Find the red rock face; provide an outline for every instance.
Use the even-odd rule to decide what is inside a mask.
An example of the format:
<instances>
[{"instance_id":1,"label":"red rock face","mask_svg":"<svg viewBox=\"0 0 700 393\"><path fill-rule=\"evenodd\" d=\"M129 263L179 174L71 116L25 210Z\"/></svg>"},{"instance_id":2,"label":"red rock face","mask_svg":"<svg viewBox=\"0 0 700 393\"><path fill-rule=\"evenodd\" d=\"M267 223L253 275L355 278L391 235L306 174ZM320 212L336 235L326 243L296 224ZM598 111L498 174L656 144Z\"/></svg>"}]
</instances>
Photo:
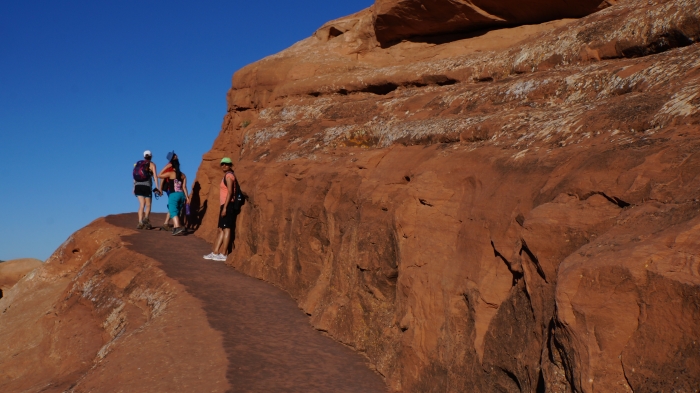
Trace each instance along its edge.
<instances>
[{"instance_id":1,"label":"red rock face","mask_svg":"<svg viewBox=\"0 0 700 393\"><path fill-rule=\"evenodd\" d=\"M211 240L215 237L220 157L230 156L248 199L239 217L234 250L228 262L240 270L285 288L311 317L316 328L366 354L394 391L556 392L645 391L692 391L700 385L700 311L699 218L700 160L700 3L696 0L623 2L584 18L491 31L480 36L440 44L405 42L383 49L367 31L373 20L371 9L326 24L312 37L235 73L222 130L198 171L200 205L207 206L198 235ZM432 16L417 12L417 20ZM597 4L581 6L591 12Z\"/></svg>"},{"instance_id":2,"label":"red rock face","mask_svg":"<svg viewBox=\"0 0 700 393\"><path fill-rule=\"evenodd\" d=\"M469 32L487 28L497 28L507 26L538 23L565 18L580 18L609 6L611 2L596 0L569 2L559 0L509 1L479 0L475 1L449 0L422 1L418 0L377 0L374 6L376 40L383 44L391 44L403 39L425 39L433 35Z\"/></svg>"}]
</instances>

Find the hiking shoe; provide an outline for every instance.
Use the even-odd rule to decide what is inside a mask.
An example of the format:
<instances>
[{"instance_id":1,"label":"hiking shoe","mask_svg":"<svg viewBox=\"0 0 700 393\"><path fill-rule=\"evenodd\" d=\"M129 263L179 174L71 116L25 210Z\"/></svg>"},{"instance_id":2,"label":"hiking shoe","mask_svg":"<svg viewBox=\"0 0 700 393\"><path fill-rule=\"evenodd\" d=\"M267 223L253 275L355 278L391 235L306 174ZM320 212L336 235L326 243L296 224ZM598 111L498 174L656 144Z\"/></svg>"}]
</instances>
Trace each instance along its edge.
<instances>
[{"instance_id":1,"label":"hiking shoe","mask_svg":"<svg viewBox=\"0 0 700 393\"><path fill-rule=\"evenodd\" d=\"M184 235L185 233L185 229L184 227L181 227L173 229L173 233L172 234L173 236Z\"/></svg>"},{"instance_id":2,"label":"hiking shoe","mask_svg":"<svg viewBox=\"0 0 700 393\"><path fill-rule=\"evenodd\" d=\"M215 261L223 261L225 262L227 258L228 257L222 254L218 254L212 259Z\"/></svg>"},{"instance_id":3,"label":"hiking shoe","mask_svg":"<svg viewBox=\"0 0 700 393\"><path fill-rule=\"evenodd\" d=\"M145 229L149 230L153 228L152 227L151 225L148 217L145 217L143 220L143 225L144 229Z\"/></svg>"},{"instance_id":4,"label":"hiking shoe","mask_svg":"<svg viewBox=\"0 0 700 393\"><path fill-rule=\"evenodd\" d=\"M166 231L172 231L173 229L174 228L168 225L164 225L160 227L161 230Z\"/></svg>"},{"instance_id":5,"label":"hiking shoe","mask_svg":"<svg viewBox=\"0 0 700 393\"><path fill-rule=\"evenodd\" d=\"M139 230L144 228L144 226L143 222L139 222L136 228L139 229Z\"/></svg>"},{"instance_id":6,"label":"hiking shoe","mask_svg":"<svg viewBox=\"0 0 700 393\"><path fill-rule=\"evenodd\" d=\"M204 259L210 260L214 260L217 256L217 255L219 255L212 252L211 253L203 256Z\"/></svg>"}]
</instances>

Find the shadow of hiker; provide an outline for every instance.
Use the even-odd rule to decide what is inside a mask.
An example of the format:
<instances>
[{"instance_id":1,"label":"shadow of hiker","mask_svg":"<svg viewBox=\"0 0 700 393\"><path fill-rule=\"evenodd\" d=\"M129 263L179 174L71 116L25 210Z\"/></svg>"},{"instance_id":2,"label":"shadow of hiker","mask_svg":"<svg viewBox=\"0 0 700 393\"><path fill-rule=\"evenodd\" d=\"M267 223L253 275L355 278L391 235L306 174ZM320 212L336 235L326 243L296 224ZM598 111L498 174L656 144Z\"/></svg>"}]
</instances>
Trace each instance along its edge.
<instances>
[{"instance_id":1,"label":"shadow of hiker","mask_svg":"<svg viewBox=\"0 0 700 393\"><path fill-rule=\"evenodd\" d=\"M201 187L199 182L195 181L194 186L193 184L192 194L190 202L190 214L186 216L185 220L186 224L186 228L192 230L196 230L199 228L206 213L208 202L206 199L202 204L200 195Z\"/></svg>"},{"instance_id":2,"label":"shadow of hiker","mask_svg":"<svg viewBox=\"0 0 700 393\"><path fill-rule=\"evenodd\" d=\"M234 246L236 238L236 234L237 222L238 218L241 213L243 205L245 205L246 201L248 198L247 194L243 194L243 198L240 204L236 210L232 228L231 229L231 236L230 241L227 248L227 254L232 252L235 247Z\"/></svg>"}]
</instances>

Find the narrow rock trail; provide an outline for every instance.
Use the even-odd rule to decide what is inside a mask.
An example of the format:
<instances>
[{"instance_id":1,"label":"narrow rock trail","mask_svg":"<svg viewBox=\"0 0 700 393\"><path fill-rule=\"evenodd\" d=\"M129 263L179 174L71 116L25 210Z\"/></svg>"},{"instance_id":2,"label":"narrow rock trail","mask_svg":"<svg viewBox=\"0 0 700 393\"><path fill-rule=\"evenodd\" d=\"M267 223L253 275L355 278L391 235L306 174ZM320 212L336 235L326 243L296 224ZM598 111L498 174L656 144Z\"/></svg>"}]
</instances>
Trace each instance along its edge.
<instances>
[{"instance_id":1,"label":"narrow rock trail","mask_svg":"<svg viewBox=\"0 0 700 393\"><path fill-rule=\"evenodd\" d=\"M189 293L201 301L211 326L223 334L223 341L228 360L227 378L233 392L385 392L386 388L380 376L370 370L362 356L325 336L311 327L306 316L287 293L267 283L240 273L221 262L204 260L202 256L210 252L210 246L203 240L194 236L173 236L160 230L151 230L124 237L129 249L158 261L167 275L184 285ZM134 213L108 216L107 223L131 229L137 221ZM151 222L162 223L164 215L154 214Z\"/></svg>"}]
</instances>

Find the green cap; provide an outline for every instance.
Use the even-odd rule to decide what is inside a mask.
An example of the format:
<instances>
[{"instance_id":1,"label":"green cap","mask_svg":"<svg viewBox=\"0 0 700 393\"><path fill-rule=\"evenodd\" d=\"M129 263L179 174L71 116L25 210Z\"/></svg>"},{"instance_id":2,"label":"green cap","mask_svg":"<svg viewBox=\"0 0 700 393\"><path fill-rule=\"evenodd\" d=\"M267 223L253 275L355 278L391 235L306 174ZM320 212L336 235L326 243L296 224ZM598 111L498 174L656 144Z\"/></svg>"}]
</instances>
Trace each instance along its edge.
<instances>
[{"instance_id":1,"label":"green cap","mask_svg":"<svg viewBox=\"0 0 700 393\"><path fill-rule=\"evenodd\" d=\"M229 157L225 157L221 159L220 164L227 164L232 165L232 162L230 158Z\"/></svg>"}]
</instances>

